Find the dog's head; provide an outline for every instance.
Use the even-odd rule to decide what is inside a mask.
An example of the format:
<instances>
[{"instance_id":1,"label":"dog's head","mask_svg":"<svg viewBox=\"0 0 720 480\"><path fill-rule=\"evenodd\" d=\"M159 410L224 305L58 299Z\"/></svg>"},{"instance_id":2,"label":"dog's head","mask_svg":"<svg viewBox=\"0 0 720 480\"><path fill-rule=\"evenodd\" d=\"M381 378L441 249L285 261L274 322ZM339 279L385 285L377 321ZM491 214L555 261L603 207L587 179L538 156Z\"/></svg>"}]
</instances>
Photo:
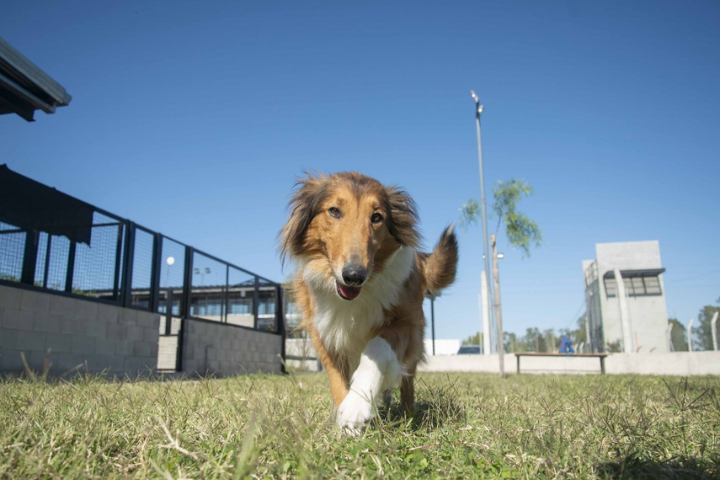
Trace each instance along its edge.
<instances>
[{"instance_id":1,"label":"dog's head","mask_svg":"<svg viewBox=\"0 0 720 480\"><path fill-rule=\"evenodd\" d=\"M280 233L282 261L288 256L305 261L329 282L334 280L337 294L348 301L356 298L373 273L381 270L386 260L401 246L417 247L420 238L417 229L417 214L414 202L404 191L395 187L386 187L376 180L358 173L353 172L328 175L308 175L298 183L289 205L290 217Z\"/></svg>"}]
</instances>

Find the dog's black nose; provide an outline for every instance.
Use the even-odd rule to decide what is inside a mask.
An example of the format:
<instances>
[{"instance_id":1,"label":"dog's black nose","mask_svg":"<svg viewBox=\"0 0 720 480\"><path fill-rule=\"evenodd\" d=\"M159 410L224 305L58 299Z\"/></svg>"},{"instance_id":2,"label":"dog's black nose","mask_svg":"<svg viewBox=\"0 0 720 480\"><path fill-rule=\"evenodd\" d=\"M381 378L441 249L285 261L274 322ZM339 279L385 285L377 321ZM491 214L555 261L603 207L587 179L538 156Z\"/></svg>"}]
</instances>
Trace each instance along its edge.
<instances>
[{"instance_id":1,"label":"dog's black nose","mask_svg":"<svg viewBox=\"0 0 720 480\"><path fill-rule=\"evenodd\" d=\"M363 284L366 279L367 275L367 271L363 266L355 265L350 265L343 268L342 273L343 279L345 283L349 286L358 286Z\"/></svg>"}]
</instances>

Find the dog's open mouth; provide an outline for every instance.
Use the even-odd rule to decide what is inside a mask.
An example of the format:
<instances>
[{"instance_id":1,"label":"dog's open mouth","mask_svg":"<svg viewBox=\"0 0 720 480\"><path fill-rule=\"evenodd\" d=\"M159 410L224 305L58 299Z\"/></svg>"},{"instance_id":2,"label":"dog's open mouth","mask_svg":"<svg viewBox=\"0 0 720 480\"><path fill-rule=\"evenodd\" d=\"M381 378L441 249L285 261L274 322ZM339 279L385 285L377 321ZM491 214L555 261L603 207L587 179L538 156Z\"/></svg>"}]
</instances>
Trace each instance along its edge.
<instances>
[{"instance_id":1,"label":"dog's open mouth","mask_svg":"<svg viewBox=\"0 0 720 480\"><path fill-rule=\"evenodd\" d=\"M346 300L352 300L357 297L360 293L362 287L356 287L343 285L342 283L336 281L337 290L339 295Z\"/></svg>"}]
</instances>

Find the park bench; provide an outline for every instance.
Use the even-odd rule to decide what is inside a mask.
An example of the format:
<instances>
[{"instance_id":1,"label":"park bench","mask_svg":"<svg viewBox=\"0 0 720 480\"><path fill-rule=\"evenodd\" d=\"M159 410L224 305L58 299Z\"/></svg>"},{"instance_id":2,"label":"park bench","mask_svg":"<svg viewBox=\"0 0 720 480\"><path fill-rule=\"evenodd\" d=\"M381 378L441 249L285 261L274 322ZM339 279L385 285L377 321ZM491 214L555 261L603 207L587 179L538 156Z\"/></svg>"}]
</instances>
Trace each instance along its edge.
<instances>
[{"instance_id":1,"label":"park bench","mask_svg":"<svg viewBox=\"0 0 720 480\"><path fill-rule=\"evenodd\" d=\"M590 357L600 358L601 373L605 375L605 358L609 355L606 353L579 353L575 354L555 353L526 352L525 352L516 352L515 354L517 362L517 373L521 374L520 359L522 356L535 357Z\"/></svg>"}]
</instances>

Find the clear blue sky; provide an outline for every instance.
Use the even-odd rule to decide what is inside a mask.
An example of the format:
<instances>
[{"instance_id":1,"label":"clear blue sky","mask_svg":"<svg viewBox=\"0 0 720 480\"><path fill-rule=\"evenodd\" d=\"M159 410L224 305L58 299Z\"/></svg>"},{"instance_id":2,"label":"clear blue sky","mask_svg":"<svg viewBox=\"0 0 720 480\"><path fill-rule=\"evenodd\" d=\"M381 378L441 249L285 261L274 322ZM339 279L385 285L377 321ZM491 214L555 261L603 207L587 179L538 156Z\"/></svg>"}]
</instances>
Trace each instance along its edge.
<instances>
[{"instance_id":1,"label":"clear blue sky","mask_svg":"<svg viewBox=\"0 0 720 480\"><path fill-rule=\"evenodd\" d=\"M48 1L4 2L0 19L0 35L67 88L74 100L52 116L38 113L32 125L15 116L0 116L1 161L20 173L275 280L284 279L276 249L276 235L286 217L285 207L294 181L305 169L329 172L356 170L406 188L418 202L428 248L466 200L480 197L473 106L469 91L475 88L484 103L483 140L487 189L500 179L525 178L536 190L519 208L541 226L545 243L526 260L501 238L501 274L505 328L522 334L529 327L561 329L572 325L584 307L581 260L594 258L596 242L659 240L665 275L668 314L685 322L720 296L720 205L717 182L720 175L720 3L707 1L565 2L514 1L412 2L144 2ZM458 281L436 304L437 338L461 338L479 330L478 298L482 243L479 227L460 232L461 262Z\"/></svg>"}]
</instances>

